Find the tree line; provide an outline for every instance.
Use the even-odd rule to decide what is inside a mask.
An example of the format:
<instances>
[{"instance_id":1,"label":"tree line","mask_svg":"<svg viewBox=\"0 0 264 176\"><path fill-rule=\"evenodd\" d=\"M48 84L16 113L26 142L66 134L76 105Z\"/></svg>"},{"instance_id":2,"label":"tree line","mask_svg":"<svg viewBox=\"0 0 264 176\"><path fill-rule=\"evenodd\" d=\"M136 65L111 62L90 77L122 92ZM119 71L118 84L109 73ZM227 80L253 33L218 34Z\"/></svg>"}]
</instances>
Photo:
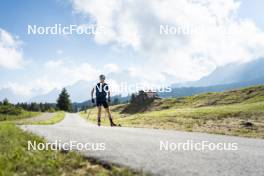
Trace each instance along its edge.
<instances>
[{"instance_id":1,"label":"tree line","mask_svg":"<svg viewBox=\"0 0 264 176\"><path fill-rule=\"evenodd\" d=\"M66 89L64 87L58 96L57 101L56 103L42 103L30 102L18 103L14 104L10 103L7 99L5 99L2 101L0 101L0 106L11 106L19 109L23 109L27 111L42 112L52 112L62 110L60 111L73 112L77 112L81 110L85 110L90 107L92 107L94 106L91 102L90 100L84 103L71 103L70 96ZM112 100L111 105L112 105L123 103L128 101L126 99L122 99L121 95L119 95L113 97L113 102Z\"/></svg>"},{"instance_id":2,"label":"tree line","mask_svg":"<svg viewBox=\"0 0 264 176\"><path fill-rule=\"evenodd\" d=\"M63 88L57 100L57 103L45 103L27 102L13 104L8 101L8 99L4 99L3 101L0 101L0 108L4 110L2 111L5 112L8 108L8 112L11 108L12 110L12 111L23 109L27 111L40 112L52 112L60 110L71 112L72 111L71 102L69 97L70 97L65 88ZM1 110L0 113L2 112Z\"/></svg>"},{"instance_id":3,"label":"tree line","mask_svg":"<svg viewBox=\"0 0 264 176\"><path fill-rule=\"evenodd\" d=\"M8 99L4 99L3 101L0 101L0 106L12 106L17 108L21 108L28 111L39 112L53 112L57 110L59 109L57 108L55 103L38 103L34 102L28 103L26 102L13 104L8 101Z\"/></svg>"}]
</instances>

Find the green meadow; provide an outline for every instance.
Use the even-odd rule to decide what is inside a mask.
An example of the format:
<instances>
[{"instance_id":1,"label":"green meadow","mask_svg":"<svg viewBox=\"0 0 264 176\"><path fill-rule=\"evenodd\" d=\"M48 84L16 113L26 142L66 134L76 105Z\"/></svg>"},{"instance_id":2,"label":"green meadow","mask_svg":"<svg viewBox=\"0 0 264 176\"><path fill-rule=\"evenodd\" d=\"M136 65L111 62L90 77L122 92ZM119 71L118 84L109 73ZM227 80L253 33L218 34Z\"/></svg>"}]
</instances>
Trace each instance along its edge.
<instances>
[{"instance_id":1,"label":"green meadow","mask_svg":"<svg viewBox=\"0 0 264 176\"><path fill-rule=\"evenodd\" d=\"M264 138L264 86L256 86L247 88L218 93L206 93L193 96L164 99L156 99L142 107L136 108L140 105L127 104L117 105L111 107L115 121L123 126L132 127L139 127L161 129L201 132L248 137L259 138ZM96 108L93 108L81 113L82 116L92 122L96 123L97 119ZM102 125L110 125L106 116L103 112L102 119Z\"/></svg>"},{"instance_id":2,"label":"green meadow","mask_svg":"<svg viewBox=\"0 0 264 176\"><path fill-rule=\"evenodd\" d=\"M38 119L42 114L38 112L31 112L12 106L14 105L0 105L0 176L37 176L35 175L44 176L86 176L126 176L143 175L143 174L132 171L126 168L115 166L110 164L108 165L104 165L94 160L90 160L84 157L80 154L74 151L63 151L57 150L55 151L50 149L46 150L28 150L28 141L35 142L37 144L46 142L44 138L22 130L16 125L20 124L41 125L48 125L56 123L64 119L65 113L61 111L52 114L49 118L42 120Z\"/></svg>"}]
</instances>

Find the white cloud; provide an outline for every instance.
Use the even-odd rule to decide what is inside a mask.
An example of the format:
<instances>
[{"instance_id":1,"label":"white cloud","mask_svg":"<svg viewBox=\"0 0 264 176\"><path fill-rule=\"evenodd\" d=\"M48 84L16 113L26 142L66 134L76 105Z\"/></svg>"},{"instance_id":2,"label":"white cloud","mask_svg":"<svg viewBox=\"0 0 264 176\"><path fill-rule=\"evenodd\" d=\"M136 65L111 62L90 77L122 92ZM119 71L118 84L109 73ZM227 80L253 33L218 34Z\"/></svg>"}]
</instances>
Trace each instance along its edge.
<instances>
[{"instance_id":1,"label":"white cloud","mask_svg":"<svg viewBox=\"0 0 264 176\"><path fill-rule=\"evenodd\" d=\"M64 65L64 61L61 59L57 59L55 60L51 60L47 61L44 65L47 69L48 68L54 69L55 67L55 69L63 66Z\"/></svg>"},{"instance_id":2,"label":"white cloud","mask_svg":"<svg viewBox=\"0 0 264 176\"><path fill-rule=\"evenodd\" d=\"M87 63L81 63L77 64L75 63L67 62L61 59L53 59L55 60L50 60L43 64L44 66L40 68L37 74L31 76L31 80L27 82L8 82L7 84L0 86L0 90L4 88L9 89L16 95L23 96L30 98L41 94L45 94L55 89L60 89L66 86L72 85L81 80L90 81L97 80L100 73L100 71Z\"/></svg>"},{"instance_id":3,"label":"white cloud","mask_svg":"<svg viewBox=\"0 0 264 176\"><path fill-rule=\"evenodd\" d=\"M114 72L118 72L120 69L118 65L117 64L113 64L112 63L104 65L104 70L108 73Z\"/></svg>"},{"instance_id":4,"label":"white cloud","mask_svg":"<svg viewBox=\"0 0 264 176\"><path fill-rule=\"evenodd\" d=\"M10 81L0 87L0 90L5 89L9 89L13 94L18 96L19 97L29 98L36 95L43 94L47 93L57 87L57 84L44 77L40 78L36 78L31 80L31 81L24 83L18 82L14 82Z\"/></svg>"},{"instance_id":5,"label":"white cloud","mask_svg":"<svg viewBox=\"0 0 264 176\"><path fill-rule=\"evenodd\" d=\"M26 86L15 82L8 82L7 84L1 87L0 86L0 90L3 89L10 89L15 95L22 96L30 96L31 94L31 89L30 91L29 87Z\"/></svg>"},{"instance_id":6,"label":"white cloud","mask_svg":"<svg viewBox=\"0 0 264 176\"><path fill-rule=\"evenodd\" d=\"M55 87L60 88L66 85L70 85L75 83L80 80L84 80L89 81L97 79L97 78L99 74L99 70L95 68L91 65L88 63L81 63L75 64L77 63L66 62L61 59L56 59L58 60L51 60L47 62L44 64L43 73L47 79L48 78L49 78L49 82L54 82Z\"/></svg>"},{"instance_id":7,"label":"white cloud","mask_svg":"<svg viewBox=\"0 0 264 176\"><path fill-rule=\"evenodd\" d=\"M207 0L196 0L192 1L188 0L136 0L132 1L118 0L100 0L96 1L90 0L72 0L75 11L94 18L98 26L103 26L107 29L105 34L97 33L94 38L97 43L114 45L120 48L133 48L136 52L135 56L149 61L149 68L172 74L180 79L191 80L197 79L208 74L216 68L233 62L243 62L264 56L264 32L257 28L253 21L246 19L241 19L235 15L240 6L240 2L233 0L219 0L215 1ZM172 36L160 35L159 27L166 24L173 26L179 27L183 26L191 28L200 28L205 30L188 36L183 34ZM224 32L218 32L222 29L228 31L230 35ZM146 70L144 65L141 69Z\"/></svg>"},{"instance_id":8,"label":"white cloud","mask_svg":"<svg viewBox=\"0 0 264 176\"><path fill-rule=\"evenodd\" d=\"M28 88L30 91L31 89L31 94L33 95L37 93L43 94L47 93L56 88L60 88L60 87L56 82L52 81L52 78L48 78L44 76L39 78L38 78L34 80L33 79L31 83L29 83Z\"/></svg>"},{"instance_id":9,"label":"white cloud","mask_svg":"<svg viewBox=\"0 0 264 176\"><path fill-rule=\"evenodd\" d=\"M6 31L0 28L0 67L2 67L10 69L15 69L20 68L23 60L22 52L19 46L21 42L16 38Z\"/></svg>"}]
</instances>

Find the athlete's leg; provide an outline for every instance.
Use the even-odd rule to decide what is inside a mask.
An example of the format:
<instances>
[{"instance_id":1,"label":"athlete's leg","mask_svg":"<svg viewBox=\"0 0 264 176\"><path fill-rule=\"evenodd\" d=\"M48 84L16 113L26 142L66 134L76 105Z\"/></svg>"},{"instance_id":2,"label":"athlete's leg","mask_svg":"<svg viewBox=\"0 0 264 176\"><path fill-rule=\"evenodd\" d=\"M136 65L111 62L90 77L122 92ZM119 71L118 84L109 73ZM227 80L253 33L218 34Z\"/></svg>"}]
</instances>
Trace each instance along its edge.
<instances>
[{"instance_id":1,"label":"athlete's leg","mask_svg":"<svg viewBox=\"0 0 264 176\"><path fill-rule=\"evenodd\" d=\"M109 119L112 118L111 115L111 113L109 107L107 108L105 108L105 110L107 114Z\"/></svg>"},{"instance_id":2,"label":"athlete's leg","mask_svg":"<svg viewBox=\"0 0 264 176\"><path fill-rule=\"evenodd\" d=\"M101 124L101 106L97 106L98 110L97 118L98 124L99 127Z\"/></svg>"},{"instance_id":3,"label":"athlete's leg","mask_svg":"<svg viewBox=\"0 0 264 176\"><path fill-rule=\"evenodd\" d=\"M113 121L113 120L109 107L106 107L105 110L107 112L110 123L111 126L116 126L116 125Z\"/></svg>"}]
</instances>

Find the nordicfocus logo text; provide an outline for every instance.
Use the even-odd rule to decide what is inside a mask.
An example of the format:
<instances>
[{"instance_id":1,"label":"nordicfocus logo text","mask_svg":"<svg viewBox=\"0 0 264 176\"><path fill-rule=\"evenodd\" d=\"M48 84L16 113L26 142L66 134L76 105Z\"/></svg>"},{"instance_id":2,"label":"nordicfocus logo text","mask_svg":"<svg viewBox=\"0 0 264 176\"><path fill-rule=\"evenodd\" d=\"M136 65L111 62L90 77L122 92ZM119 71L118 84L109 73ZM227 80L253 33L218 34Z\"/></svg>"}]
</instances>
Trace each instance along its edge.
<instances>
[{"instance_id":1,"label":"nordicfocus logo text","mask_svg":"<svg viewBox=\"0 0 264 176\"><path fill-rule=\"evenodd\" d=\"M192 140L188 140L185 142L178 142L178 143L166 141L160 141L160 143L159 147L161 151L216 151L214 150L223 151L234 151L238 150L238 144L236 143L229 143L221 142L215 143L207 141L195 142Z\"/></svg>"},{"instance_id":2,"label":"nordicfocus logo text","mask_svg":"<svg viewBox=\"0 0 264 176\"><path fill-rule=\"evenodd\" d=\"M61 24L55 24L51 26L44 26L32 25L28 25L27 32L28 35L71 35L75 34L76 35L95 35L98 33L105 33L105 28L102 26L98 26L91 24L82 25L78 25L72 24L73 25L64 26Z\"/></svg>"},{"instance_id":3,"label":"nordicfocus logo text","mask_svg":"<svg viewBox=\"0 0 264 176\"><path fill-rule=\"evenodd\" d=\"M39 151L46 150L70 150L74 149L81 150L98 151L103 151L106 149L105 144L106 143L82 143L75 141L63 142L56 140L55 142L49 143L51 142L43 143L38 143L35 141L28 141L28 145L27 149L30 150L41 150Z\"/></svg>"}]
</instances>

